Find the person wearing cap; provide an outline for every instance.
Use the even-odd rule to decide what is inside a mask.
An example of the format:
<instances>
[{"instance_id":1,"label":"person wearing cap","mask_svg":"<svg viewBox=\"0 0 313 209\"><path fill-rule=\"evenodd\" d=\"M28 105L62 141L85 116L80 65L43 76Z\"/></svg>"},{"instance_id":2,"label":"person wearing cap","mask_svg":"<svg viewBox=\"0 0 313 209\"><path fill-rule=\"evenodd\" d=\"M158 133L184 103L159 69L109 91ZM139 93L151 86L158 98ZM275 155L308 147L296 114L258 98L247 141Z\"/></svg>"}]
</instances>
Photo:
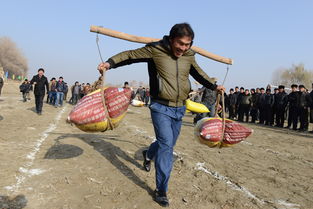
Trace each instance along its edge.
<instances>
[{"instance_id":1,"label":"person wearing cap","mask_svg":"<svg viewBox=\"0 0 313 209\"><path fill-rule=\"evenodd\" d=\"M236 110L236 115L239 120L239 112L241 112L243 111L239 109L243 107L241 106L240 105L245 94L245 90L244 87L240 87L240 89L239 93L237 97Z\"/></svg>"},{"instance_id":2,"label":"person wearing cap","mask_svg":"<svg viewBox=\"0 0 313 209\"><path fill-rule=\"evenodd\" d=\"M291 87L291 91L289 94L287 98L288 114L288 124L285 128L291 129L291 125L293 130L297 130L298 122L298 118L299 114L298 111L299 95L298 90L298 85L296 84L292 84Z\"/></svg>"},{"instance_id":3,"label":"person wearing cap","mask_svg":"<svg viewBox=\"0 0 313 209\"><path fill-rule=\"evenodd\" d=\"M264 124L265 118L265 90L262 86L262 88L260 88L260 93L258 97L257 104L259 112L259 124Z\"/></svg>"},{"instance_id":4,"label":"person wearing cap","mask_svg":"<svg viewBox=\"0 0 313 209\"><path fill-rule=\"evenodd\" d=\"M251 94L251 105L250 114L252 118L251 121L251 123L255 123L257 119L258 113L258 108L257 104L258 98L259 95L257 94L255 89L253 88L250 90Z\"/></svg>"},{"instance_id":5,"label":"person wearing cap","mask_svg":"<svg viewBox=\"0 0 313 209\"><path fill-rule=\"evenodd\" d=\"M238 108L237 103L239 94L240 94L239 88L240 87L236 86L234 92L234 96L236 101L235 110L234 115L235 113L235 117L234 120L236 118L237 120L238 112Z\"/></svg>"},{"instance_id":6,"label":"person wearing cap","mask_svg":"<svg viewBox=\"0 0 313 209\"><path fill-rule=\"evenodd\" d=\"M241 99L241 101L239 105L239 112L238 121L243 122L244 122L244 116L246 116L246 118L245 122L249 122L249 115L251 104L251 97L252 97L248 89L246 89L244 94Z\"/></svg>"},{"instance_id":7,"label":"person wearing cap","mask_svg":"<svg viewBox=\"0 0 313 209\"><path fill-rule=\"evenodd\" d=\"M284 126L285 118L285 114L286 108L288 101L288 96L284 89L285 89L285 86L281 85L279 85L278 89L278 93L275 94L275 99L274 108L276 115L276 127L282 127Z\"/></svg>"},{"instance_id":8,"label":"person wearing cap","mask_svg":"<svg viewBox=\"0 0 313 209\"><path fill-rule=\"evenodd\" d=\"M267 88L269 89L266 89L265 99L264 102L264 106L265 112L264 110L265 121L265 125L273 126L271 125L273 125L272 118L272 111L275 99L274 101L274 96L275 95L271 94L271 89Z\"/></svg>"},{"instance_id":9,"label":"person wearing cap","mask_svg":"<svg viewBox=\"0 0 313 209\"><path fill-rule=\"evenodd\" d=\"M311 105L312 101L310 96L309 93L306 92L306 89L304 85L299 85L299 107L298 105L300 120L300 128L297 130L302 131L307 131L308 129L308 110Z\"/></svg>"},{"instance_id":10,"label":"person wearing cap","mask_svg":"<svg viewBox=\"0 0 313 209\"><path fill-rule=\"evenodd\" d=\"M234 90L235 89L231 88L228 96L229 106L228 111L229 109L229 119L234 119L236 117L235 112L236 105L237 99L236 95L234 94Z\"/></svg>"},{"instance_id":11,"label":"person wearing cap","mask_svg":"<svg viewBox=\"0 0 313 209\"><path fill-rule=\"evenodd\" d=\"M275 103L274 104L272 109L271 118L271 123L274 124L276 118L277 112L276 113ZM278 88L274 88L274 94L273 92L274 100L276 103L276 97L279 92L279 89Z\"/></svg>"}]
</instances>

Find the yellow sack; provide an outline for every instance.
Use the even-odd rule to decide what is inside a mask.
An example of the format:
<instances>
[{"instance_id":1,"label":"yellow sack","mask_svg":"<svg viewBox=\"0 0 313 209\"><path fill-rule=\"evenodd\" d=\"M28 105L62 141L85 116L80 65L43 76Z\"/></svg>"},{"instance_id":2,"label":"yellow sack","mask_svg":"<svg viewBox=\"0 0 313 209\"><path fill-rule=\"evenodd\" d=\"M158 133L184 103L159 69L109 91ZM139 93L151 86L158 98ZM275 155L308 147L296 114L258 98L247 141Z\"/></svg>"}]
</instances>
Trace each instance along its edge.
<instances>
[{"instance_id":1,"label":"yellow sack","mask_svg":"<svg viewBox=\"0 0 313 209\"><path fill-rule=\"evenodd\" d=\"M200 103L194 102L189 99L187 99L186 102L186 109L190 111L190 112L199 113L206 113L210 112L208 108L204 105Z\"/></svg>"}]
</instances>

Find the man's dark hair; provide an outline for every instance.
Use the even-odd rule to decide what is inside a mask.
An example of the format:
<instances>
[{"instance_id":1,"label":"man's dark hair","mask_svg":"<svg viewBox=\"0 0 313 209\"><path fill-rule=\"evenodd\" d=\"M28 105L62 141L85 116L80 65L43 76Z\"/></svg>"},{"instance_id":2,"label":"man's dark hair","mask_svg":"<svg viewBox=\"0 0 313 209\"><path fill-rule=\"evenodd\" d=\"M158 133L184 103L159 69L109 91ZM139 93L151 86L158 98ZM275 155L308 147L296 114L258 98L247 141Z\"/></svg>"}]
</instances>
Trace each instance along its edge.
<instances>
[{"instance_id":1,"label":"man's dark hair","mask_svg":"<svg viewBox=\"0 0 313 209\"><path fill-rule=\"evenodd\" d=\"M261 90L266 90L263 88L263 87L259 89Z\"/></svg>"},{"instance_id":2,"label":"man's dark hair","mask_svg":"<svg viewBox=\"0 0 313 209\"><path fill-rule=\"evenodd\" d=\"M238 86L234 87L239 89L239 87Z\"/></svg>"},{"instance_id":3,"label":"man's dark hair","mask_svg":"<svg viewBox=\"0 0 313 209\"><path fill-rule=\"evenodd\" d=\"M298 88L298 85L297 84L293 84L292 83L291 88Z\"/></svg>"},{"instance_id":4,"label":"man's dark hair","mask_svg":"<svg viewBox=\"0 0 313 209\"><path fill-rule=\"evenodd\" d=\"M39 72L40 71L45 72L43 68L39 68L38 71Z\"/></svg>"},{"instance_id":5,"label":"man's dark hair","mask_svg":"<svg viewBox=\"0 0 313 209\"><path fill-rule=\"evenodd\" d=\"M233 87L232 89L231 87L230 91L234 91Z\"/></svg>"},{"instance_id":6,"label":"man's dark hair","mask_svg":"<svg viewBox=\"0 0 313 209\"><path fill-rule=\"evenodd\" d=\"M240 90L244 90L244 87L240 87Z\"/></svg>"},{"instance_id":7,"label":"man's dark hair","mask_svg":"<svg viewBox=\"0 0 313 209\"><path fill-rule=\"evenodd\" d=\"M63 79L62 75L61 77L60 75L59 79Z\"/></svg>"},{"instance_id":8,"label":"man's dark hair","mask_svg":"<svg viewBox=\"0 0 313 209\"><path fill-rule=\"evenodd\" d=\"M190 37L193 41L194 37L194 33L191 27L188 23L179 23L181 24L176 24L171 28L169 36L170 39L179 38L186 36Z\"/></svg>"},{"instance_id":9,"label":"man's dark hair","mask_svg":"<svg viewBox=\"0 0 313 209\"><path fill-rule=\"evenodd\" d=\"M125 83L124 81L124 85L128 85L130 84L126 81Z\"/></svg>"}]
</instances>

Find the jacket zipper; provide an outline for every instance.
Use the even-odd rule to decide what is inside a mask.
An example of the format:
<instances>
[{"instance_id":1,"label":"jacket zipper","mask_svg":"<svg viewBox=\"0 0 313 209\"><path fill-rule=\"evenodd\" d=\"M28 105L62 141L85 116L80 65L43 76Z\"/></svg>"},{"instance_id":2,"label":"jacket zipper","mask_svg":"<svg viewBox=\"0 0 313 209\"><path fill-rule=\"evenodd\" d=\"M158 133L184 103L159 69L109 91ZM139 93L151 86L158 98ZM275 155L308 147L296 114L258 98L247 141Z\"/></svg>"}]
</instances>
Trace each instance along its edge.
<instances>
[{"instance_id":1,"label":"jacket zipper","mask_svg":"<svg viewBox=\"0 0 313 209\"><path fill-rule=\"evenodd\" d=\"M177 83L177 94L176 107L178 106L179 94L180 93L179 88L179 81L178 83L179 79L179 75L178 64L178 59L176 59L176 68L177 74L176 72L176 77L177 81L176 79Z\"/></svg>"}]
</instances>

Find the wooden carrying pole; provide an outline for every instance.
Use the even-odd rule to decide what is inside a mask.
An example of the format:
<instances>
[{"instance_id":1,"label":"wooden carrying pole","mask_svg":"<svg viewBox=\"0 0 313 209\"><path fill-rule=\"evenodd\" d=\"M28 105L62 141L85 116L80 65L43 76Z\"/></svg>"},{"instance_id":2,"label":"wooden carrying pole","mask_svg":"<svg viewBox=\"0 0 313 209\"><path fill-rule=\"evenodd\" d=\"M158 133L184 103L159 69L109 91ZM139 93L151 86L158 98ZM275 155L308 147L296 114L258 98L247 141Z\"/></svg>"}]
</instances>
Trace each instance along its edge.
<instances>
[{"instance_id":1,"label":"wooden carrying pole","mask_svg":"<svg viewBox=\"0 0 313 209\"><path fill-rule=\"evenodd\" d=\"M160 39L153 38L143 37L132 35L102 27L96 26L91 26L90 28L90 32L93 32L105 35L112 37L121 39L133 42L142 43L146 44L149 43L159 41ZM229 58L227 58L214 54L203 49L192 45L191 49L197 53L203 56L216 61L227 64L233 64L233 60Z\"/></svg>"}]
</instances>

